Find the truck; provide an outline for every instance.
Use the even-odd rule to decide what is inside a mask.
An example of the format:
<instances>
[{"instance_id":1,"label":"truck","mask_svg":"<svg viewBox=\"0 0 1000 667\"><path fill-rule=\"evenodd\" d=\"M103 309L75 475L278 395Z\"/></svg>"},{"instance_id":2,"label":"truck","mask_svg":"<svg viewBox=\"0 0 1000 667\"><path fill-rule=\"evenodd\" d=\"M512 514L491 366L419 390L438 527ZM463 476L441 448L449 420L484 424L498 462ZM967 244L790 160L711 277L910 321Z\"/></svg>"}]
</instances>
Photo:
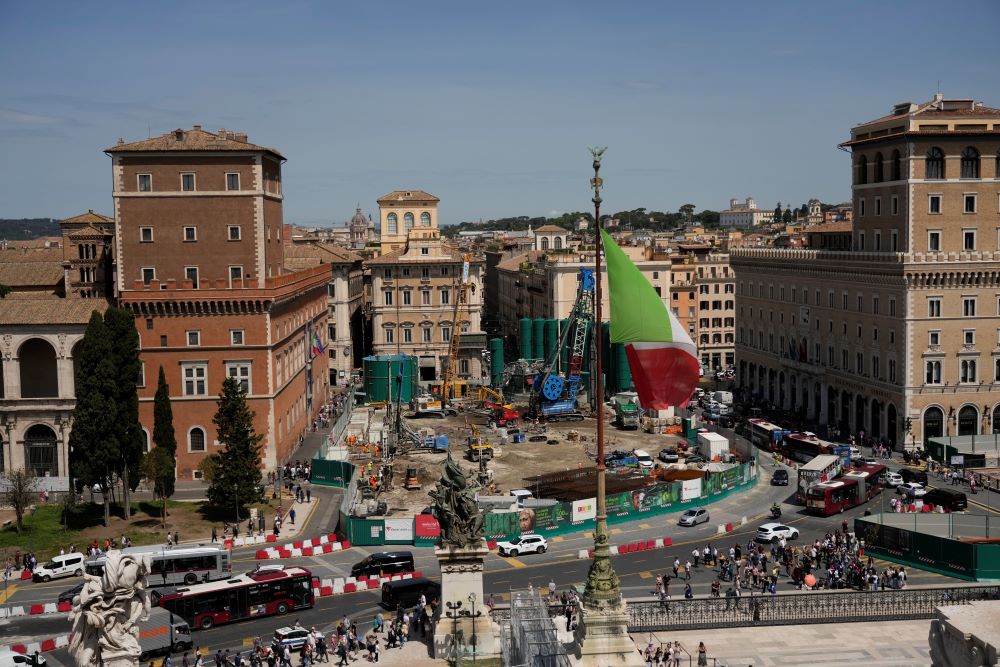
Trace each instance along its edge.
<instances>
[{"instance_id":1,"label":"truck","mask_svg":"<svg viewBox=\"0 0 1000 667\"><path fill-rule=\"evenodd\" d=\"M153 607L150 611L148 619L137 623L140 652L139 660L144 663L154 655L176 653L191 650L193 643L189 626L184 620L165 609L158 607Z\"/></svg>"},{"instance_id":2,"label":"truck","mask_svg":"<svg viewBox=\"0 0 1000 667\"><path fill-rule=\"evenodd\" d=\"M732 392L728 391L715 391L712 396L713 400L723 405L731 407L733 404L733 396Z\"/></svg>"},{"instance_id":3,"label":"truck","mask_svg":"<svg viewBox=\"0 0 1000 667\"><path fill-rule=\"evenodd\" d=\"M711 460L718 456L720 459L729 452L729 442L727 438L721 434L709 431L701 431L698 433L699 451L707 460Z\"/></svg>"},{"instance_id":4,"label":"truck","mask_svg":"<svg viewBox=\"0 0 1000 667\"><path fill-rule=\"evenodd\" d=\"M638 395L634 392L622 392L617 394L613 397L612 402L615 414L615 424L621 429L636 429L639 427L640 415L640 409L638 401Z\"/></svg>"},{"instance_id":5,"label":"truck","mask_svg":"<svg viewBox=\"0 0 1000 667\"><path fill-rule=\"evenodd\" d=\"M449 407L441 397L434 394L422 394L412 401L411 406L415 417L430 416L434 416L440 418L451 415L456 415L457 411L453 408Z\"/></svg>"}]
</instances>

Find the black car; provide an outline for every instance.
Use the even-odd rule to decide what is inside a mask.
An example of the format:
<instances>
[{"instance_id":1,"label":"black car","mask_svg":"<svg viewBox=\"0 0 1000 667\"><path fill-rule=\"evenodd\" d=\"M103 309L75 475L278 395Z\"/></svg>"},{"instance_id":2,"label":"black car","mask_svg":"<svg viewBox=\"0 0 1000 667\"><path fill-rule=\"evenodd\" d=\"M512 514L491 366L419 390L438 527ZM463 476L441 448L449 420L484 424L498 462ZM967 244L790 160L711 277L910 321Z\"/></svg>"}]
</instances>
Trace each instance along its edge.
<instances>
[{"instance_id":1,"label":"black car","mask_svg":"<svg viewBox=\"0 0 1000 667\"><path fill-rule=\"evenodd\" d=\"M382 576L410 572L415 572L413 554L407 550L397 552L377 552L370 555L363 560L353 565L351 575L355 577L362 576Z\"/></svg>"},{"instance_id":2,"label":"black car","mask_svg":"<svg viewBox=\"0 0 1000 667\"><path fill-rule=\"evenodd\" d=\"M925 486L928 484L928 477L926 471L914 470L908 468L904 468L899 471L904 483L913 482L917 482Z\"/></svg>"},{"instance_id":3,"label":"black car","mask_svg":"<svg viewBox=\"0 0 1000 667\"><path fill-rule=\"evenodd\" d=\"M783 469L777 469L773 474L771 480L771 485L780 486L787 486L789 483L789 475L787 470Z\"/></svg>"},{"instance_id":4,"label":"black car","mask_svg":"<svg viewBox=\"0 0 1000 667\"><path fill-rule=\"evenodd\" d=\"M66 602L72 603L75 596L80 595L84 585L85 584L81 583L59 594L58 599L59 604Z\"/></svg>"},{"instance_id":5,"label":"black car","mask_svg":"<svg viewBox=\"0 0 1000 667\"><path fill-rule=\"evenodd\" d=\"M423 595L428 602L433 599L439 597L441 589L440 585L423 577L386 582L382 587L382 604L389 610L395 609L399 606L409 607L415 605Z\"/></svg>"}]
</instances>

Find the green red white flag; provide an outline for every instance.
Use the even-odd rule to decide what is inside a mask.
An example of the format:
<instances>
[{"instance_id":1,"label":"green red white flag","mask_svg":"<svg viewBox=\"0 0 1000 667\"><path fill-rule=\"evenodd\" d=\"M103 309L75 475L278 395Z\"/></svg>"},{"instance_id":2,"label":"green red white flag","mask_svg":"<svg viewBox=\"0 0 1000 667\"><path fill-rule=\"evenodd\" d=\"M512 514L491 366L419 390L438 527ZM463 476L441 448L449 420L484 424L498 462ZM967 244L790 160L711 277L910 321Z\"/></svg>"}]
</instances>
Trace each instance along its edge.
<instances>
[{"instance_id":1,"label":"green red white flag","mask_svg":"<svg viewBox=\"0 0 1000 667\"><path fill-rule=\"evenodd\" d=\"M643 408L659 409L686 405L699 381L700 369L695 344L676 318L666 307L647 279L608 234L602 228L601 233L607 266L610 297L610 333L612 342L624 344L633 380Z\"/></svg>"}]
</instances>

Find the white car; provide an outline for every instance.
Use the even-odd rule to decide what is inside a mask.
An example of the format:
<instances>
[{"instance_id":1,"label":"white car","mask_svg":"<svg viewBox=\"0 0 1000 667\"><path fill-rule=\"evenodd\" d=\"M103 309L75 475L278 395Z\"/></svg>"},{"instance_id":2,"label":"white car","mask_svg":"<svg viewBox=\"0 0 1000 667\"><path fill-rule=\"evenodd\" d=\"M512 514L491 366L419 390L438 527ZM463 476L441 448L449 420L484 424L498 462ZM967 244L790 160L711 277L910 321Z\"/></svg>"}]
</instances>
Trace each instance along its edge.
<instances>
[{"instance_id":1,"label":"white car","mask_svg":"<svg viewBox=\"0 0 1000 667\"><path fill-rule=\"evenodd\" d=\"M515 557L521 554L528 553L544 553L547 548L547 543L544 537L534 534L524 534L510 541L504 542L499 542L497 545L498 551L501 556L511 556Z\"/></svg>"},{"instance_id":2,"label":"white car","mask_svg":"<svg viewBox=\"0 0 1000 667\"><path fill-rule=\"evenodd\" d=\"M286 646L291 650L298 650L306 643L310 631L302 626L288 626L275 630L274 635L276 642L282 647ZM323 633L316 631L316 639L324 637Z\"/></svg>"},{"instance_id":3,"label":"white car","mask_svg":"<svg viewBox=\"0 0 1000 667\"><path fill-rule=\"evenodd\" d=\"M699 507L687 509L680 517L678 521L678 525L683 526L693 526L699 523L705 523L709 521L709 514L707 509Z\"/></svg>"},{"instance_id":4,"label":"white car","mask_svg":"<svg viewBox=\"0 0 1000 667\"><path fill-rule=\"evenodd\" d=\"M912 497L919 498L926 495L927 491L923 485L917 482L906 482L897 486L897 493L909 497L912 490Z\"/></svg>"},{"instance_id":5,"label":"white car","mask_svg":"<svg viewBox=\"0 0 1000 667\"><path fill-rule=\"evenodd\" d=\"M797 539L799 535L798 529L780 523L772 522L761 525L757 530L756 540L762 542L777 542L783 537L787 540Z\"/></svg>"},{"instance_id":6,"label":"white car","mask_svg":"<svg viewBox=\"0 0 1000 667\"><path fill-rule=\"evenodd\" d=\"M647 451L641 449L637 449L633 452L638 462L639 468L652 468L654 465L654 460Z\"/></svg>"},{"instance_id":7,"label":"white car","mask_svg":"<svg viewBox=\"0 0 1000 667\"><path fill-rule=\"evenodd\" d=\"M904 483L903 477L900 473L896 472L887 472L885 476L885 483L887 487L898 487Z\"/></svg>"}]
</instances>

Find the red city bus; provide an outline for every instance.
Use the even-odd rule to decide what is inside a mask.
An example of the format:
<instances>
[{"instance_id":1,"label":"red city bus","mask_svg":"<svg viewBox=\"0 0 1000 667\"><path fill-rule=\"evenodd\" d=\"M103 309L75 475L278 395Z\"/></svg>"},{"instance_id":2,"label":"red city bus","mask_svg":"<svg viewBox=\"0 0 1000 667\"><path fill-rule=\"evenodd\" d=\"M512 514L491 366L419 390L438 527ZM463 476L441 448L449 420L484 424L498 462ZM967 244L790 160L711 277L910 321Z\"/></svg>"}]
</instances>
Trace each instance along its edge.
<instances>
[{"instance_id":1,"label":"red city bus","mask_svg":"<svg viewBox=\"0 0 1000 667\"><path fill-rule=\"evenodd\" d=\"M817 456L833 454L834 443L820 439L813 432L796 432L787 433L783 436L780 448L783 455L792 460L801 463L807 463Z\"/></svg>"},{"instance_id":2,"label":"red city bus","mask_svg":"<svg viewBox=\"0 0 1000 667\"><path fill-rule=\"evenodd\" d=\"M754 444L759 447L768 449L771 451L778 451L782 437L791 431L761 419L754 418L746 419L746 437Z\"/></svg>"},{"instance_id":3,"label":"red city bus","mask_svg":"<svg viewBox=\"0 0 1000 667\"><path fill-rule=\"evenodd\" d=\"M311 571L300 567L285 567L280 569L260 569L228 579L179 588L173 593L160 598L159 605L184 619L191 627L206 630L216 625L245 619L285 613L314 606Z\"/></svg>"},{"instance_id":4,"label":"red city bus","mask_svg":"<svg viewBox=\"0 0 1000 667\"><path fill-rule=\"evenodd\" d=\"M857 470L845 474L843 477L854 480L859 484L859 497L861 497L863 502L870 500L884 489L885 482L886 466L879 464L868 464L860 466Z\"/></svg>"},{"instance_id":5,"label":"red city bus","mask_svg":"<svg viewBox=\"0 0 1000 667\"><path fill-rule=\"evenodd\" d=\"M864 500L857 480L844 476L828 482L815 483L809 487L806 493L806 507L815 513L825 516L829 516L861 504Z\"/></svg>"}]
</instances>

